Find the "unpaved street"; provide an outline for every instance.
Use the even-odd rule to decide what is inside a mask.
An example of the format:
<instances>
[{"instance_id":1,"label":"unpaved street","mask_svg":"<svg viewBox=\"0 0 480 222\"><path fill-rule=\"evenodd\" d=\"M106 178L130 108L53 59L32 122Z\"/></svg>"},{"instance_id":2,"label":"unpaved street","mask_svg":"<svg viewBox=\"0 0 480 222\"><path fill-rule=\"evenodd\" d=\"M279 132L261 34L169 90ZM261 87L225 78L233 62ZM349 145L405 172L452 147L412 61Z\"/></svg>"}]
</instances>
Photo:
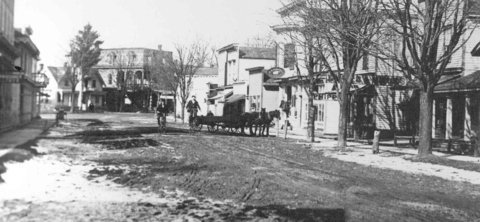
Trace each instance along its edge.
<instances>
[{"instance_id":1,"label":"unpaved street","mask_svg":"<svg viewBox=\"0 0 480 222\"><path fill-rule=\"evenodd\" d=\"M25 148L25 153L19 152L18 157L25 156L29 149L35 149L39 154L23 163L11 162L6 163L7 172L1 175L6 182L0 185L1 217L6 221L141 221L149 220L224 221L252 220L261 221L479 221L480 188L478 184L419 174L342 161L334 158L331 149L315 149L291 139L240 136L231 134L212 134L205 131L190 135L183 125L170 123L166 135L158 135L152 114L120 114L104 115L75 115Z\"/></svg>"}]
</instances>

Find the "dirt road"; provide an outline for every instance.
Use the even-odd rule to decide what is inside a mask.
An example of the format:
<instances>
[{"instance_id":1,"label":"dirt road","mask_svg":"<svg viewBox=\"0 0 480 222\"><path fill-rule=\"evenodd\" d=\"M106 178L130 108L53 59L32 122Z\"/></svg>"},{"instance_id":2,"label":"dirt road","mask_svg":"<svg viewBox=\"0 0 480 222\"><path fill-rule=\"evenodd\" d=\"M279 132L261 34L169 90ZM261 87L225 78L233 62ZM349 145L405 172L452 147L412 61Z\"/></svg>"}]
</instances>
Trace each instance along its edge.
<instances>
[{"instance_id":1,"label":"dirt road","mask_svg":"<svg viewBox=\"0 0 480 222\"><path fill-rule=\"evenodd\" d=\"M479 221L480 186L465 182L453 181L431 176L416 174L347 162L326 156L324 151L300 144L295 140L239 136L230 134L212 134L202 131L191 136L181 124L170 124L166 135L158 135L151 116L144 114L104 115L80 116L76 119L71 119L59 127L53 128L50 133L32 144L41 154L44 149L48 156L55 156L54 160L69 164L71 168L84 173L83 177L90 184L97 184L105 190L106 182L119 189L118 194L142 191L135 201L85 199L73 209L93 208L89 202L101 204L107 212L125 212L121 220L162 218L168 220L181 218L185 220L226 221L248 220L269 221ZM17 202L29 207L30 215L41 217L38 212L45 211L46 206L37 202L22 202L26 197L14 201L13 197L3 202L13 209ZM66 216L71 208L63 209L52 207L47 212L63 212ZM88 214L103 218L110 218L100 212ZM154 199L142 202L142 194ZM15 214L5 213L22 219L17 210ZM95 189L91 186L85 190Z\"/></svg>"}]
</instances>

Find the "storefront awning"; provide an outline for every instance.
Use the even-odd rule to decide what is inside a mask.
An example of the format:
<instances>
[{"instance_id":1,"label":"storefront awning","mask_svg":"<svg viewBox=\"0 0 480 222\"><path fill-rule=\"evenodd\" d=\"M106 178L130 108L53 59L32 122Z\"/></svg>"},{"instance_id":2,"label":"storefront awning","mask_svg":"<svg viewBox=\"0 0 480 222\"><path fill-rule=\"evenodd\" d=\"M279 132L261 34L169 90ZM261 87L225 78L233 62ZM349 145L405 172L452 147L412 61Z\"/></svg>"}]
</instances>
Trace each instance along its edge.
<instances>
[{"instance_id":1,"label":"storefront awning","mask_svg":"<svg viewBox=\"0 0 480 222\"><path fill-rule=\"evenodd\" d=\"M228 96L232 94L233 94L233 89L231 89L223 91L223 93L221 93L211 98L207 98L210 100L215 100L224 98L224 96Z\"/></svg>"},{"instance_id":2,"label":"storefront awning","mask_svg":"<svg viewBox=\"0 0 480 222\"><path fill-rule=\"evenodd\" d=\"M235 94L229 97L225 100L225 103L231 103L239 101L245 99L245 95L243 94Z\"/></svg>"}]
</instances>

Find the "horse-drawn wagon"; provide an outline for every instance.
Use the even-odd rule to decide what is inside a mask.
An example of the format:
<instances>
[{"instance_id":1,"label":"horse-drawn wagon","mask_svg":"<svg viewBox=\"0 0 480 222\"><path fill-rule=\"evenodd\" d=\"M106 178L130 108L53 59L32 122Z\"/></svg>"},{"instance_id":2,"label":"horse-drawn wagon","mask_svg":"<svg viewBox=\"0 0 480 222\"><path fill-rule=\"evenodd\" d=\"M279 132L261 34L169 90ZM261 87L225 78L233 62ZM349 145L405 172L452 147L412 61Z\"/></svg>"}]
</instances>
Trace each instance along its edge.
<instances>
[{"instance_id":1,"label":"horse-drawn wagon","mask_svg":"<svg viewBox=\"0 0 480 222\"><path fill-rule=\"evenodd\" d=\"M202 128L202 125L206 125L208 132L225 132L238 133L245 134L245 127L249 127L250 135L257 135L257 129L260 128L259 133L263 136L266 129L267 137L270 125L274 118L280 118L280 112L277 110L269 112L265 112L263 109L259 114L258 112L246 113L239 115L214 116L212 115L202 116L198 116L193 120L192 125L192 129L198 131ZM253 127L255 127L255 132L253 131Z\"/></svg>"}]
</instances>

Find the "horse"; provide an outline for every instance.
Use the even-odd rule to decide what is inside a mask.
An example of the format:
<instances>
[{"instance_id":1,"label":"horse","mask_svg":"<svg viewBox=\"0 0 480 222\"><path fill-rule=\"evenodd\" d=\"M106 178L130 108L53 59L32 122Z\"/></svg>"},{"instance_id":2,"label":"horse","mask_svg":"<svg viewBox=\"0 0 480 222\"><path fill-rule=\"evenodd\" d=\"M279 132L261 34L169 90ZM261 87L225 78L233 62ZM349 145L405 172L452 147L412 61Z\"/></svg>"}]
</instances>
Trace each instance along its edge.
<instances>
[{"instance_id":1,"label":"horse","mask_svg":"<svg viewBox=\"0 0 480 222\"><path fill-rule=\"evenodd\" d=\"M252 123L259 117L259 113L257 112L252 112L250 113L245 113L241 114L242 127L240 127L241 129L241 134L245 134L244 127L249 127L250 135L253 135L253 131L252 129L254 124Z\"/></svg>"},{"instance_id":2,"label":"horse","mask_svg":"<svg viewBox=\"0 0 480 222\"><path fill-rule=\"evenodd\" d=\"M262 108L262 110L260 114L260 118L259 118L254 121L255 125L255 136L257 132L257 128L261 128L259 130L259 136L265 136L265 129L267 138L269 135L269 129L274 118L278 118L280 121L280 112L279 110L269 111L268 114L265 110L265 108Z\"/></svg>"}]
</instances>

